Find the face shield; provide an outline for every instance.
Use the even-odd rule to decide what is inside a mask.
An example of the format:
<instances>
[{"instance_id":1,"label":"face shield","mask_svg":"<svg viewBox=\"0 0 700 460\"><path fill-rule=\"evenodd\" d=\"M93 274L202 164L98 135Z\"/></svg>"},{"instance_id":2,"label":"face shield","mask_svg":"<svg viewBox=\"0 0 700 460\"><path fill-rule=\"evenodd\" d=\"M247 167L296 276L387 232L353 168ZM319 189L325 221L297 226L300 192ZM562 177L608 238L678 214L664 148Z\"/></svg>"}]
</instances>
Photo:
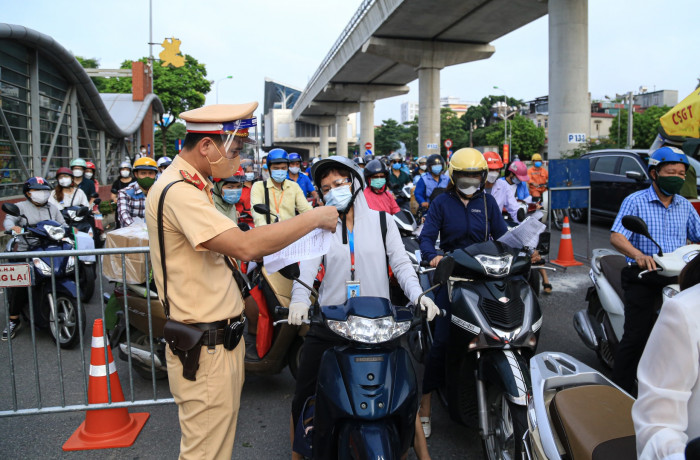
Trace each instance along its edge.
<instances>
[{"instance_id":1,"label":"face shield","mask_svg":"<svg viewBox=\"0 0 700 460\"><path fill-rule=\"evenodd\" d=\"M243 144L256 145L257 133L257 120L255 116L251 118L238 120L231 122L224 123L222 129L222 140L225 150L229 151L234 144L234 140L239 140L242 142L236 143L242 151ZM249 132L252 127L255 131L255 138L251 139L249 133Z\"/></svg>"}]
</instances>

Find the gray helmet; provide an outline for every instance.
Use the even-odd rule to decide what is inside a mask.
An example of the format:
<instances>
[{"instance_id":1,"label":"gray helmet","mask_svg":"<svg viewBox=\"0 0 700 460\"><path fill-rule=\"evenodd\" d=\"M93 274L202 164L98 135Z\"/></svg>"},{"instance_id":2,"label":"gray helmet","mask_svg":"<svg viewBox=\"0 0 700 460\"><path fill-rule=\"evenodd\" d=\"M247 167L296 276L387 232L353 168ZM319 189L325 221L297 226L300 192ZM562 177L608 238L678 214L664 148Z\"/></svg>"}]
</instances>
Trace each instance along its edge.
<instances>
[{"instance_id":1,"label":"gray helmet","mask_svg":"<svg viewBox=\"0 0 700 460\"><path fill-rule=\"evenodd\" d=\"M394 152L389 156L389 160L392 161L397 161L395 160L403 161L403 159L400 153L398 152Z\"/></svg>"},{"instance_id":2,"label":"gray helmet","mask_svg":"<svg viewBox=\"0 0 700 460\"><path fill-rule=\"evenodd\" d=\"M311 176L315 185L320 189L321 187L321 179L326 171L330 169L346 169L350 171L352 177L360 182L361 188L365 187L362 170L356 165L354 161L346 157L338 156L331 156L331 157L323 159L313 164L311 168Z\"/></svg>"}]
</instances>

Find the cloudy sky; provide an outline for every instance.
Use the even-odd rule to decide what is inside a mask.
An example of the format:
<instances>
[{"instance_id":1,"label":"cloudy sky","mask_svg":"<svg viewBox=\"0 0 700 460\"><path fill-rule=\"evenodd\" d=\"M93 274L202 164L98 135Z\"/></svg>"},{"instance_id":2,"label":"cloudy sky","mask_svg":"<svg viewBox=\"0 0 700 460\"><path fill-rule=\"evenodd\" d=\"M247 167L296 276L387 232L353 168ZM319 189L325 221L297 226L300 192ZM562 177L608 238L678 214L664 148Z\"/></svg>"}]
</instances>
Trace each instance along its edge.
<instances>
[{"instance_id":1,"label":"cloudy sky","mask_svg":"<svg viewBox=\"0 0 700 460\"><path fill-rule=\"evenodd\" d=\"M235 78L219 83L219 103L232 103L258 100L262 105L264 78L268 77L295 87L303 88L360 4L362 0L189 0L153 0L153 41L159 43L166 37L174 36L182 41L181 51L207 64L208 79L216 81L229 75ZM694 89L700 74L700 36L697 32L697 0L589 0L589 91L594 99L647 87L649 91L664 89L679 90L679 101ZM149 0L60 0L3 0L0 21L27 26L51 36L76 55L99 59L101 68L117 68L122 61L149 55ZM441 73L441 96L457 96L464 101L478 101L487 94L499 94L494 85L504 89L509 96L526 100L548 94L548 24L546 16L492 43L497 50L490 59L446 68ZM410 94L376 102L375 125L388 118L400 119L400 103L418 100L417 84L413 81ZM215 103L215 84L206 102ZM162 50L154 45L154 56Z\"/></svg>"}]
</instances>

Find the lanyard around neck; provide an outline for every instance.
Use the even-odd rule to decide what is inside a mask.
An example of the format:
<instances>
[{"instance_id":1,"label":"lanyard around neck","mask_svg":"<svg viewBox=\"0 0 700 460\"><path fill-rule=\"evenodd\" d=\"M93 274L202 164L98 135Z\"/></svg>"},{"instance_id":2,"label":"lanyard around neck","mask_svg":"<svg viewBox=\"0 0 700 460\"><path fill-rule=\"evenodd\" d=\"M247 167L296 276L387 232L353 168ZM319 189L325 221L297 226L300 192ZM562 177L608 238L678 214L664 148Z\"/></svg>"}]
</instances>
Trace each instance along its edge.
<instances>
[{"instance_id":1,"label":"lanyard around neck","mask_svg":"<svg viewBox=\"0 0 700 460\"><path fill-rule=\"evenodd\" d=\"M280 216L280 206L282 203L283 198L284 194L284 190L282 187L281 194L279 200L277 200L276 196L276 192L274 189L272 194L275 205L277 215ZM276 186L272 188L276 189Z\"/></svg>"},{"instance_id":2,"label":"lanyard around neck","mask_svg":"<svg viewBox=\"0 0 700 460\"><path fill-rule=\"evenodd\" d=\"M354 231L350 231L349 233L348 231L348 242L350 250L351 262L351 280L354 281L355 279L355 272L354 239Z\"/></svg>"}]
</instances>

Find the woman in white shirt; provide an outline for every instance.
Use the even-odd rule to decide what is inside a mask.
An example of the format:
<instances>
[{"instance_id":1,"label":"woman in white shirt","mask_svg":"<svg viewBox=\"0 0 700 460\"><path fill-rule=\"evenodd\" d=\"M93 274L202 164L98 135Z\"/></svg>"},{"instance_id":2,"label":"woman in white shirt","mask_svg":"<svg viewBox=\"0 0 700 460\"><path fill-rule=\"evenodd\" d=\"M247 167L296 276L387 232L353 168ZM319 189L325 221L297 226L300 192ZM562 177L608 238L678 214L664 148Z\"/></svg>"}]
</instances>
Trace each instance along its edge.
<instances>
[{"instance_id":1,"label":"woman in white shirt","mask_svg":"<svg viewBox=\"0 0 700 460\"><path fill-rule=\"evenodd\" d=\"M679 278L681 292L665 303L648 340L637 370L639 396L633 407L632 412L636 434L637 453L640 459L685 460L684 451L687 443L700 435L700 377L699 373L700 355L700 256L696 256L685 268Z\"/></svg>"},{"instance_id":2,"label":"woman in white shirt","mask_svg":"<svg viewBox=\"0 0 700 460\"><path fill-rule=\"evenodd\" d=\"M54 190L51 193L49 201L57 206L61 210L67 207L76 206L89 206L89 202L84 192L76 186L73 180L73 174L72 170L66 167L60 167L57 172L57 177L58 183Z\"/></svg>"}]
</instances>

